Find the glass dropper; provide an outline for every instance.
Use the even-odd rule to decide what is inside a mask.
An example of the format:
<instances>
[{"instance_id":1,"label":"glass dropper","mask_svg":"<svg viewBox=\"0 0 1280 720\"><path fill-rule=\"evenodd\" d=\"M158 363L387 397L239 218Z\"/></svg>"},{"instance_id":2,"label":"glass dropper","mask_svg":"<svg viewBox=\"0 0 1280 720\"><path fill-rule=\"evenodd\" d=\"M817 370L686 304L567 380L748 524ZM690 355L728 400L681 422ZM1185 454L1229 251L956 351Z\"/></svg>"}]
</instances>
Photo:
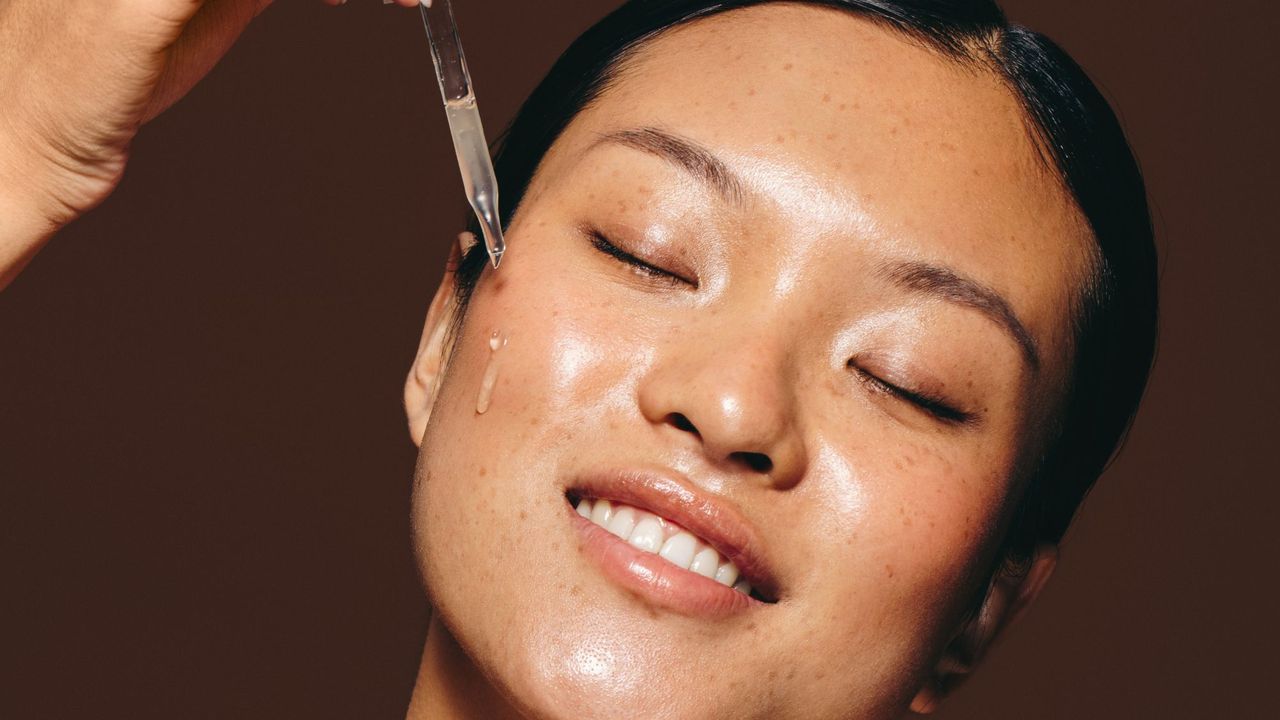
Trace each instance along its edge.
<instances>
[{"instance_id":1,"label":"glass dropper","mask_svg":"<svg viewBox=\"0 0 1280 720\"><path fill-rule=\"evenodd\" d=\"M467 198L479 221L492 267L497 268L505 251L498 202L498 186L452 10L450 0L421 0L419 7L424 21L451 134Z\"/></svg>"}]
</instances>

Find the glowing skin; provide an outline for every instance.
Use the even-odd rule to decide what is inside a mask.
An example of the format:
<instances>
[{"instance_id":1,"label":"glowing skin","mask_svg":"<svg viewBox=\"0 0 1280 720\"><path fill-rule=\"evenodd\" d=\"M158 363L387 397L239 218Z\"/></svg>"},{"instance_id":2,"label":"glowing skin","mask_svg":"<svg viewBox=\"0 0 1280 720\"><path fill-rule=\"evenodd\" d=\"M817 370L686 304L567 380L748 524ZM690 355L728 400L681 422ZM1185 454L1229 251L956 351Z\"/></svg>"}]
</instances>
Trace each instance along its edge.
<instances>
[{"instance_id":1,"label":"glowing skin","mask_svg":"<svg viewBox=\"0 0 1280 720\"><path fill-rule=\"evenodd\" d=\"M987 70L955 64L862 18L808 6L770 5L711 17L666 34L646 46L617 85L572 123L545 159L509 231L507 260L480 280L444 371L438 361L451 314L449 275L436 299L405 394L411 429L422 448L413 498L416 551L434 611L410 717L707 718L881 718L930 707L1002 625L1034 596L1053 564L1043 559L1017 583L996 585L980 623L964 620L983 591L1018 479L1068 369L1069 306L1087 267L1089 240L1083 222L1041 161L1013 95ZM651 555L594 552L572 503L575 493L631 505L666 518L732 558L769 602L760 602ZM1000 293L1025 329L1039 359L987 313L913 289L894 268L905 262L938 265ZM642 146L645 127L692 141L718 158L736 180L718 188ZM506 349L487 412L476 413L495 326L519 334ZM884 382L933 399L950 410L950 419L885 389ZM617 258L630 254L681 279L647 274Z\"/></svg>"}]
</instances>

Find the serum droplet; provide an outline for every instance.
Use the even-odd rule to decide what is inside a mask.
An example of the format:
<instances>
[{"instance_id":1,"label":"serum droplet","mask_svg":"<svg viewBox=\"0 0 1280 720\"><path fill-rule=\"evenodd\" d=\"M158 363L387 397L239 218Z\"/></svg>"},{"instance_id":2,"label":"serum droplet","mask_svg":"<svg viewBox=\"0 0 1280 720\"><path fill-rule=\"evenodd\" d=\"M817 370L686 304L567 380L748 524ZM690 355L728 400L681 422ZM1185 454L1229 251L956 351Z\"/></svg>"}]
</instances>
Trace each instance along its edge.
<instances>
[{"instance_id":1,"label":"serum droplet","mask_svg":"<svg viewBox=\"0 0 1280 720\"><path fill-rule=\"evenodd\" d=\"M477 414L482 414L486 412L490 404L494 387L496 383L498 369L497 356L497 351L507 345L507 338L496 329L491 335L489 340L490 354L477 396L476 409Z\"/></svg>"}]
</instances>

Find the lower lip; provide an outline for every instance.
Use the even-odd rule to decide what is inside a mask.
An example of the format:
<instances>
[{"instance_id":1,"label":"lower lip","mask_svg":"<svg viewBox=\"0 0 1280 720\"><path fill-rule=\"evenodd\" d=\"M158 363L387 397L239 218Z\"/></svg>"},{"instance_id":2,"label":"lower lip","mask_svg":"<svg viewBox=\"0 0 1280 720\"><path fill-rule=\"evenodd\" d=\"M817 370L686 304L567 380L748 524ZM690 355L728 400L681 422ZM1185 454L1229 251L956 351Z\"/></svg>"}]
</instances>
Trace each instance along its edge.
<instances>
[{"instance_id":1,"label":"lower lip","mask_svg":"<svg viewBox=\"0 0 1280 720\"><path fill-rule=\"evenodd\" d=\"M581 539L581 549L613 582L653 605L691 616L715 618L738 614L764 604L745 594L710 579L671 564L657 555L639 550L580 515L569 505L569 515Z\"/></svg>"}]
</instances>

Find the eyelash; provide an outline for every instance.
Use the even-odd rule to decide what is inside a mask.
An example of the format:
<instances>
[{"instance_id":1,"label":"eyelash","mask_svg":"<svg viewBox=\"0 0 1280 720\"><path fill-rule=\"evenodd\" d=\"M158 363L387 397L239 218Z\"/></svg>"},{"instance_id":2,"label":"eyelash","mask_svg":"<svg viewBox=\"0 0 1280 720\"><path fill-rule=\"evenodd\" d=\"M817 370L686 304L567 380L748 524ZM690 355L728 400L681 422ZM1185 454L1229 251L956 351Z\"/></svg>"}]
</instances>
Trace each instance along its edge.
<instances>
[{"instance_id":1,"label":"eyelash","mask_svg":"<svg viewBox=\"0 0 1280 720\"><path fill-rule=\"evenodd\" d=\"M973 422L974 416L970 413L954 408L938 398L911 391L888 382L850 363L850 367L854 369L860 380L871 387L873 391L888 395L907 402L943 422L952 425L967 425Z\"/></svg>"},{"instance_id":2,"label":"eyelash","mask_svg":"<svg viewBox=\"0 0 1280 720\"><path fill-rule=\"evenodd\" d=\"M850 363L860 379L875 391L909 403L944 423L955 425L969 425L975 418L972 414L956 409L940 399L911 391L888 382ZM590 229L589 234L592 244L598 251L615 259L648 278L673 284L697 285L682 277L645 261L617 247L598 231Z\"/></svg>"},{"instance_id":3,"label":"eyelash","mask_svg":"<svg viewBox=\"0 0 1280 720\"><path fill-rule=\"evenodd\" d=\"M621 249L608 240L603 234L596 230L587 230L593 247L600 252L613 258L630 267L638 273L650 279L674 285L689 285L697 288L696 284L681 276L654 265Z\"/></svg>"}]
</instances>

